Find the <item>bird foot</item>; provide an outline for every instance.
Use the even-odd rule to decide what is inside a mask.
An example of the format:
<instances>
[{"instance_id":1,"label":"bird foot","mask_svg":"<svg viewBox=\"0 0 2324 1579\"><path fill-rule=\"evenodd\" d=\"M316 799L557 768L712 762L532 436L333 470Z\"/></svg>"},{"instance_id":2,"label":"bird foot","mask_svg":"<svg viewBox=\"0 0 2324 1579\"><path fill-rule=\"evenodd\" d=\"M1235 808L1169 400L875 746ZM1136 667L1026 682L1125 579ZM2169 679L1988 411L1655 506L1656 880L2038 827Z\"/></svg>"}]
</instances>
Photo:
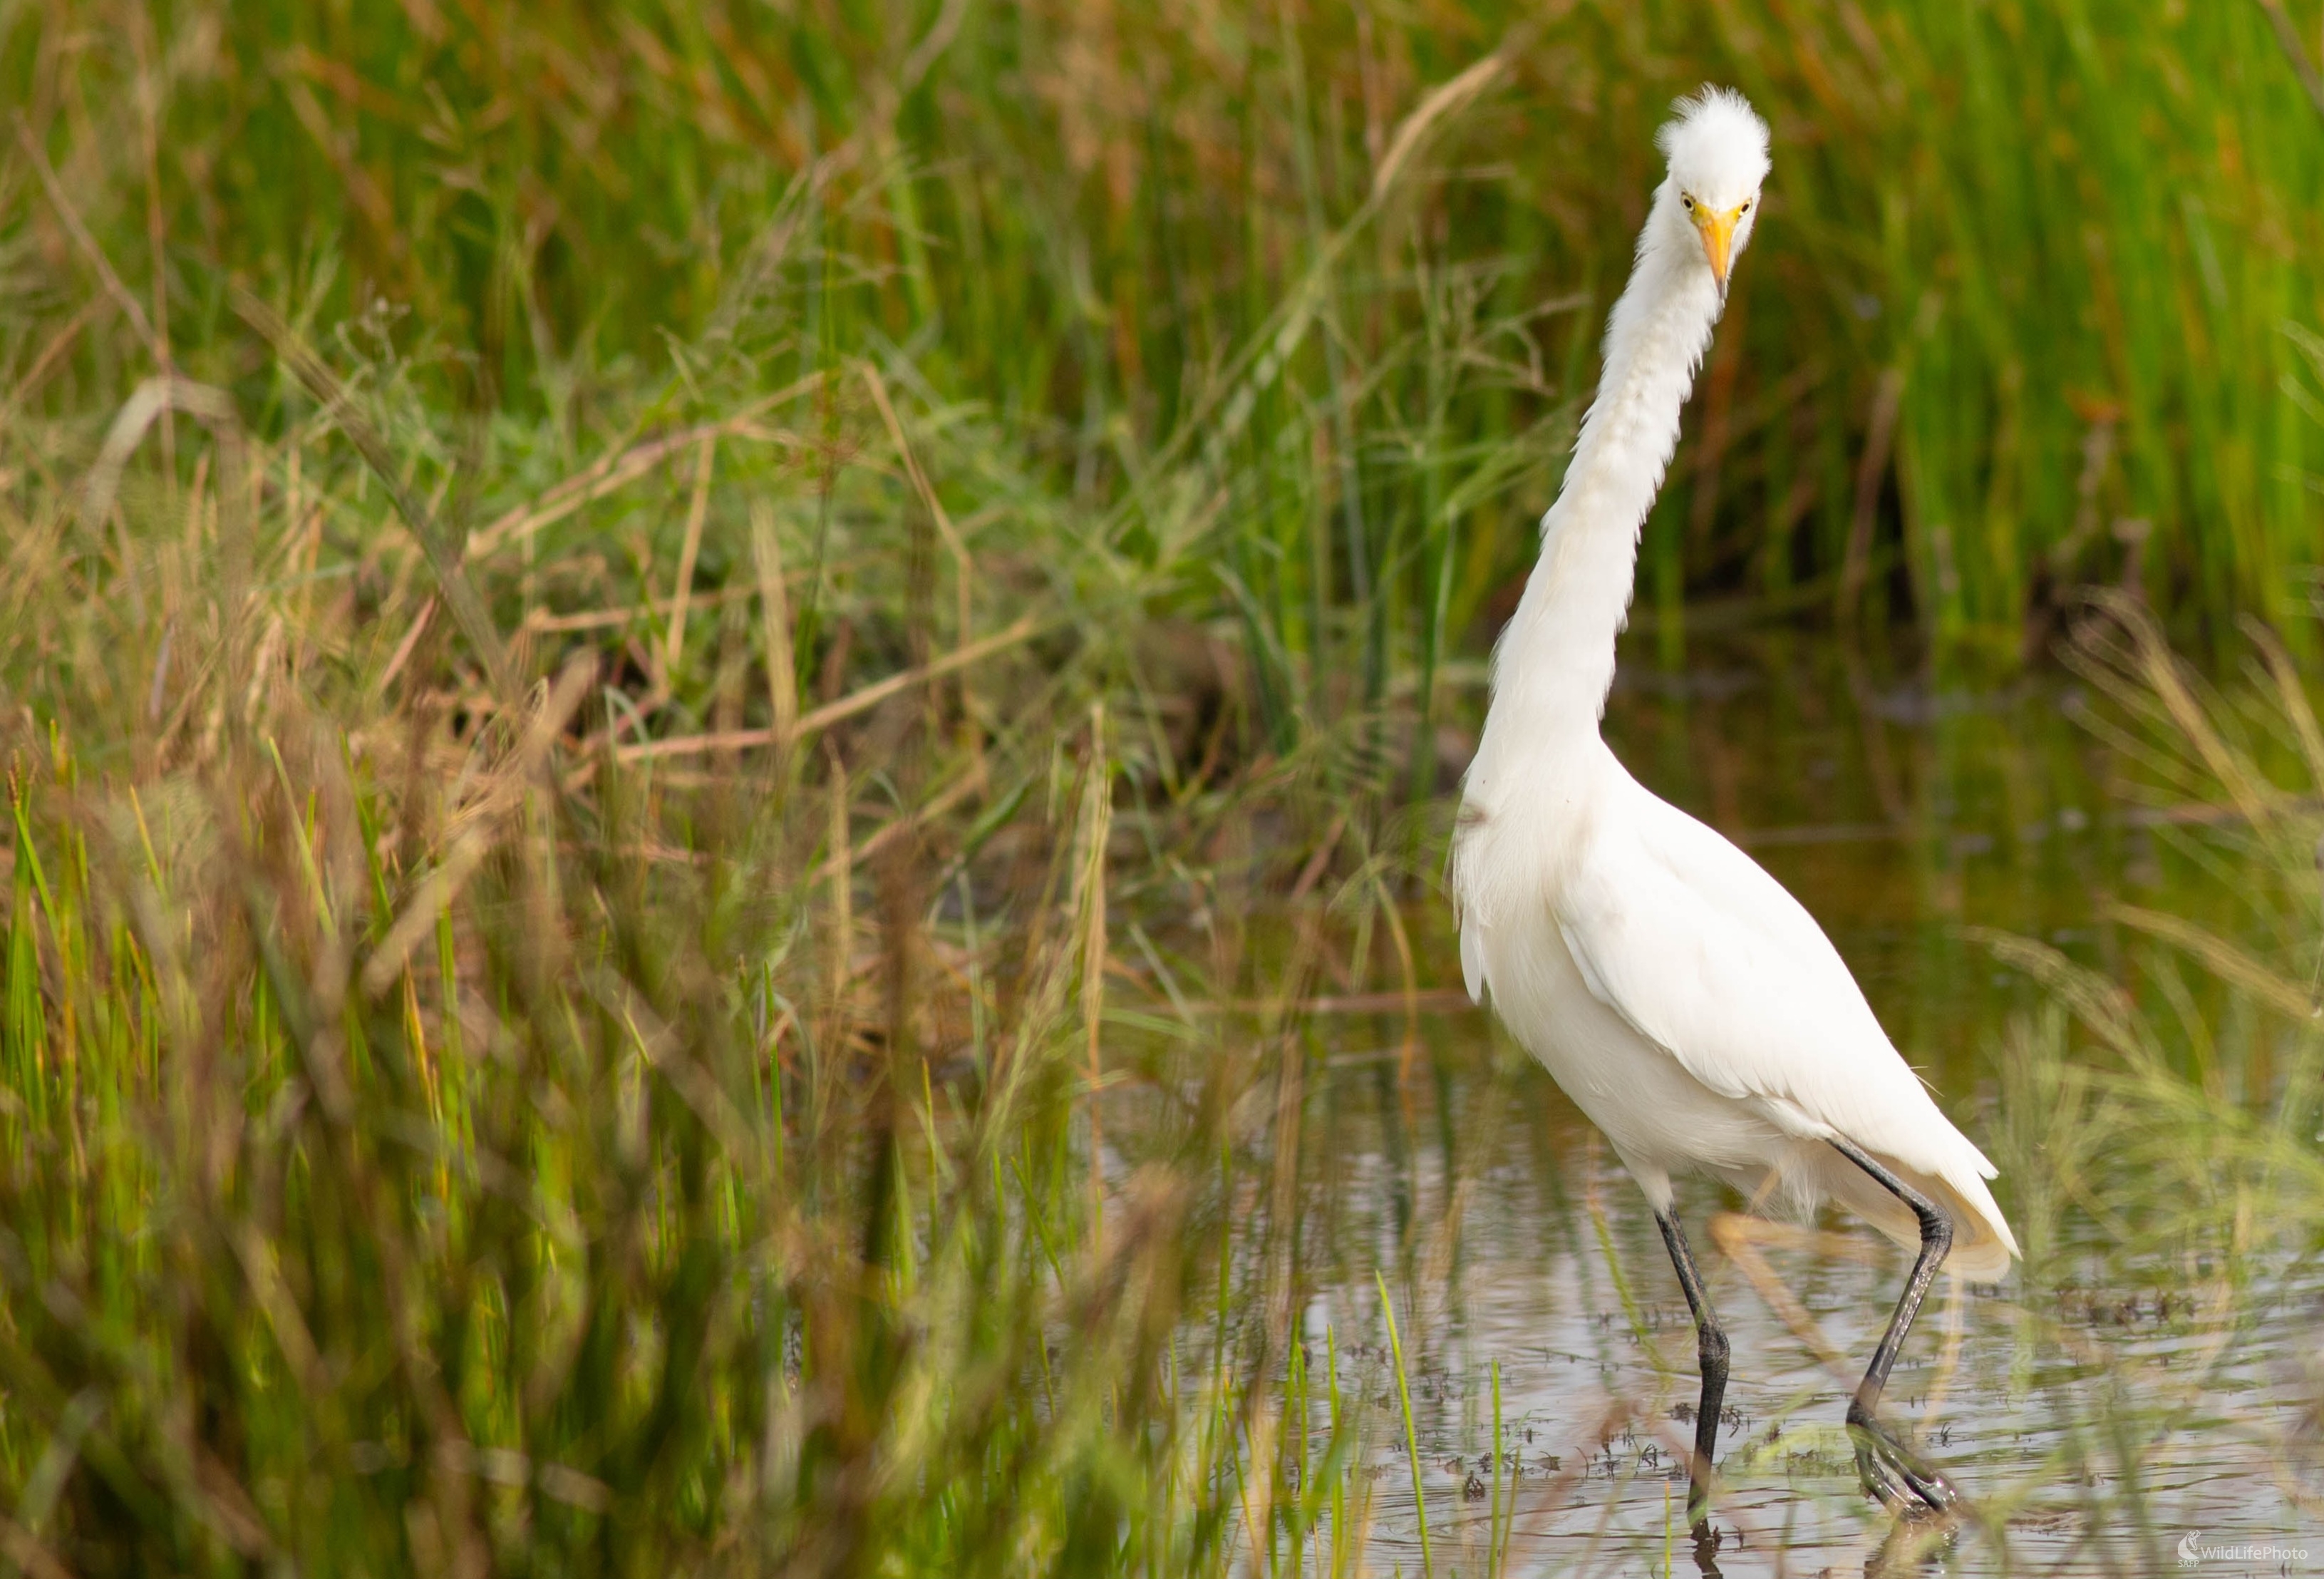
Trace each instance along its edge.
<instances>
[{"instance_id":1,"label":"bird foot","mask_svg":"<svg viewBox=\"0 0 2324 1579\"><path fill-rule=\"evenodd\" d=\"M1908 1519L1953 1516L1966 1510L1968 1501L1959 1490L1895 1432L1860 1407L1850 1407L1848 1423L1855 1445L1857 1463L1863 1489L1893 1514Z\"/></svg>"},{"instance_id":2,"label":"bird foot","mask_svg":"<svg viewBox=\"0 0 2324 1579\"><path fill-rule=\"evenodd\" d=\"M1711 1525L1706 1518L1698 1517L1691 1525L1692 1554L1701 1579L1723 1579L1723 1574L1717 1561L1717 1555L1722 1541L1722 1533Z\"/></svg>"}]
</instances>

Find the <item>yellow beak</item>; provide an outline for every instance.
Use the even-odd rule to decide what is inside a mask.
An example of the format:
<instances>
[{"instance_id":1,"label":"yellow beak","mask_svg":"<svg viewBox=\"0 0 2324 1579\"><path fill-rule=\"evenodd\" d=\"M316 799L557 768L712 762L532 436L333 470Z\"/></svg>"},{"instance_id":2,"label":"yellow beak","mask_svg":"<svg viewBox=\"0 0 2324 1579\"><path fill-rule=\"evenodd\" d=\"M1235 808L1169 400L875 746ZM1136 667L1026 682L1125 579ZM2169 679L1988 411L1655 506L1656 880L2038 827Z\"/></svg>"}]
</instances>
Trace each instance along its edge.
<instances>
[{"instance_id":1,"label":"yellow beak","mask_svg":"<svg viewBox=\"0 0 2324 1579\"><path fill-rule=\"evenodd\" d=\"M1711 211L1707 207L1697 207L1692 216L1700 234L1711 268L1722 292L1728 283L1734 232L1742 212L1740 206L1722 213Z\"/></svg>"}]
</instances>

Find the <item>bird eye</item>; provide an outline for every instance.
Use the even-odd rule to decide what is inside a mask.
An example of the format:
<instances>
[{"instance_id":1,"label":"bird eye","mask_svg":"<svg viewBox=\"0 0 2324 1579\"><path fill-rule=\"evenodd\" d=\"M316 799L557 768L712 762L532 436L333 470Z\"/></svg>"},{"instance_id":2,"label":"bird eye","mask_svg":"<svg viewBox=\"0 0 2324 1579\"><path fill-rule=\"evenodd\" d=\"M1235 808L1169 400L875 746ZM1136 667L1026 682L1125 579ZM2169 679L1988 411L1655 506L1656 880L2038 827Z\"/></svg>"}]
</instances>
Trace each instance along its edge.
<instances>
[{"instance_id":1,"label":"bird eye","mask_svg":"<svg viewBox=\"0 0 2324 1579\"><path fill-rule=\"evenodd\" d=\"M1747 200L1738 207L1738 214L1747 213L1750 210L1752 204L1751 200Z\"/></svg>"},{"instance_id":2,"label":"bird eye","mask_svg":"<svg viewBox=\"0 0 2324 1579\"><path fill-rule=\"evenodd\" d=\"M1683 193L1683 202L1690 212L1697 207L1696 201L1692 196Z\"/></svg>"}]
</instances>

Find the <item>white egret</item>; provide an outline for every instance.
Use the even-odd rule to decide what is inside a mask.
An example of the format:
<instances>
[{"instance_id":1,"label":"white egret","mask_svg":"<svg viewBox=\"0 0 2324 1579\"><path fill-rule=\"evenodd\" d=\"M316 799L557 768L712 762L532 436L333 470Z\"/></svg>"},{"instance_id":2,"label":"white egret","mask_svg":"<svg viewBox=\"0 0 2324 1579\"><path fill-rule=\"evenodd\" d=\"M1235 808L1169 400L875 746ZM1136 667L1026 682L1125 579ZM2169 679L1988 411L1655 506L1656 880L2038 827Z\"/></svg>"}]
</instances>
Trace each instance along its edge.
<instances>
[{"instance_id":1,"label":"white egret","mask_svg":"<svg viewBox=\"0 0 2324 1579\"><path fill-rule=\"evenodd\" d=\"M1652 1205L1698 1329L1701 1385L1689 1515L1702 1538L1729 1352L1673 1206L1672 1174L1691 1169L1801 1211L1832 1198L1918 1252L1907 1286L1846 1414L1866 1491L1896 1510L1943 1510L1960 1493L1875 1413L1890 1369L1940 1263L1986 1280L2004 1274L2017 1246L1986 1184L1996 1168L1945 1117L1891 1043L1838 953L1806 909L1731 842L1642 788L1605 745L1599 730L1632 589L1638 534L1674 450L1683 407L1724 302L1729 272L1750 239L1768 166L1768 129L1738 93L1711 87L1679 102L1657 141L1669 163L1637 243L1635 269L1608 322L1602 372L1519 606L1497 644L1483 736L1466 778L1451 869L1465 981L1607 1137Z\"/></svg>"}]
</instances>

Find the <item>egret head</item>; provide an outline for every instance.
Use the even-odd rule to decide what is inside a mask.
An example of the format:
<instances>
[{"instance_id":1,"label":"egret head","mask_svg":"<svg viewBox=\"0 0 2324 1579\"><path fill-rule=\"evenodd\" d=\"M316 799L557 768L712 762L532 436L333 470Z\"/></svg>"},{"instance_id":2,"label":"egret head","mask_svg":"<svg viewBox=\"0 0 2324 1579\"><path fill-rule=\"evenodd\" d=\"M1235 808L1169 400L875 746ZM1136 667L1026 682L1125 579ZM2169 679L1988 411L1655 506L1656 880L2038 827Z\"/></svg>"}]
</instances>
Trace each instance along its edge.
<instances>
[{"instance_id":1,"label":"egret head","mask_svg":"<svg viewBox=\"0 0 2324 1579\"><path fill-rule=\"evenodd\" d=\"M1668 176L1656 195L1657 220L1666 240L1683 235L1692 240L1723 294L1733 263L1748 244L1757 212L1761 186L1769 170L1769 131L1744 97L1730 88L1709 86L1676 102L1674 118L1658 131L1657 144L1668 159Z\"/></svg>"}]
</instances>

